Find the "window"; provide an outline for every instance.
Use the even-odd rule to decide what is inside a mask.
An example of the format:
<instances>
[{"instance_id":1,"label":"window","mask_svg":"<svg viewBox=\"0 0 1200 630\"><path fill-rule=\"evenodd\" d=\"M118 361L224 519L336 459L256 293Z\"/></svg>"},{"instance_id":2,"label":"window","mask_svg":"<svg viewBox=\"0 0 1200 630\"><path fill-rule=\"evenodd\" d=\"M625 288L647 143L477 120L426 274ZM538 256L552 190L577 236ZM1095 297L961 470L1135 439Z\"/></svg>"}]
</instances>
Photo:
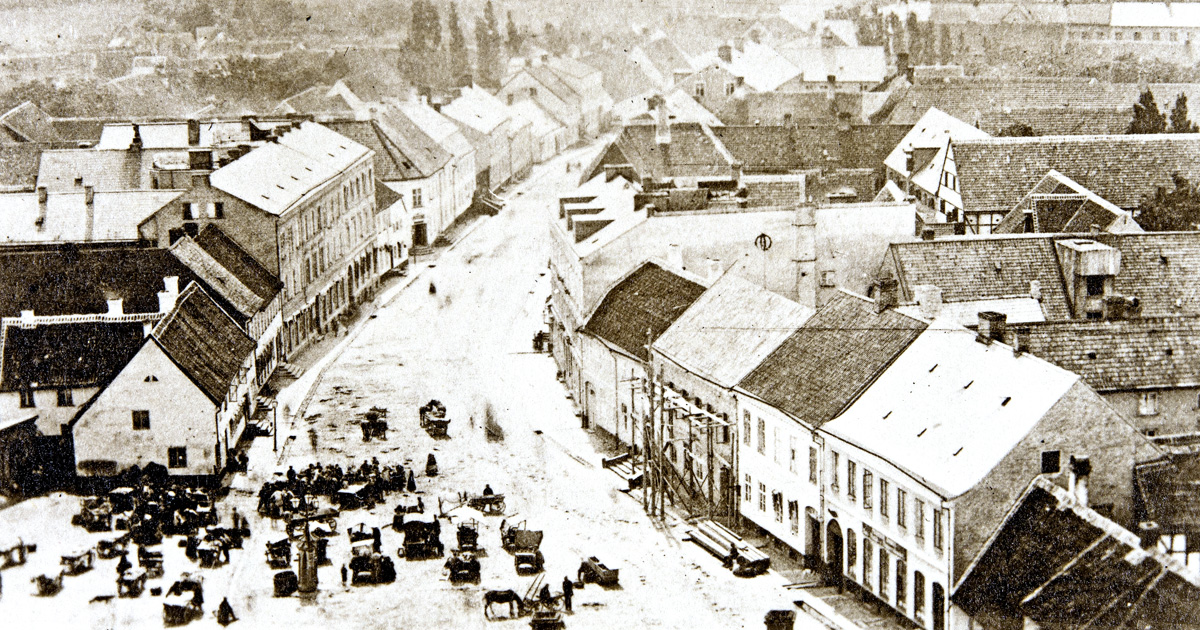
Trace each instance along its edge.
<instances>
[{"instance_id":1,"label":"window","mask_svg":"<svg viewBox=\"0 0 1200 630\"><path fill-rule=\"evenodd\" d=\"M797 450L796 437L790 435L788 436L789 442L789 471L793 473L797 473Z\"/></svg>"},{"instance_id":2,"label":"window","mask_svg":"<svg viewBox=\"0 0 1200 630\"><path fill-rule=\"evenodd\" d=\"M728 81L725 84L725 96L733 96L736 90L736 82Z\"/></svg>"},{"instance_id":3,"label":"window","mask_svg":"<svg viewBox=\"0 0 1200 630\"><path fill-rule=\"evenodd\" d=\"M798 501L788 501L788 515L790 526L790 531L792 535L799 535L799 510Z\"/></svg>"},{"instance_id":4,"label":"window","mask_svg":"<svg viewBox=\"0 0 1200 630\"><path fill-rule=\"evenodd\" d=\"M903 557L898 557L896 561L896 575L895 590L897 608L904 611L907 600L907 572L906 562Z\"/></svg>"},{"instance_id":5,"label":"window","mask_svg":"<svg viewBox=\"0 0 1200 630\"><path fill-rule=\"evenodd\" d=\"M412 191L412 204L413 208L419 208L423 207L423 192L421 188L413 188Z\"/></svg>"},{"instance_id":6,"label":"window","mask_svg":"<svg viewBox=\"0 0 1200 630\"><path fill-rule=\"evenodd\" d=\"M773 459L776 464L780 464L780 443L781 441L780 430L777 426L773 431L772 454Z\"/></svg>"},{"instance_id":7,"label":"window","mask_svg":"<svg viewBox=\"0 0 1200 630\"><path fill-rule=\"evenodd\" d=\"M697 98L701 98L705 96L705 89L706 87L704 81L699 81L694 85L693 92L693 96Z\"/></svg>"},{"instance_id":8,"label":"window","mask_svg":"<svg viewBox=\"0 0 1200 630\"><path fill-rule=\"evenodd\" d=\"M182 216L183 220L193 220L197 218L194 206L194 204L189 202L182 203Z\"/></svg>"},{"instance_id":9,"label":"window","mask_svg":"<svg viewBox=\"0 0 1200 630\"><path fill-rule=\"evenodd\" d=\"M874 557L874 546L872 541L864 535L863 541L863 584L870 588L872 577L872 564Z\"/></svg>"},{"instance_id":10,"label":"window","mask_svg":"<svg viewBox=\"0 0 1200 630\"><path fill-rule=\"evenodd\" d=\"M923 623L925 610L925 580L924 576L919 570L914 573L914 590L913 594L914 610L914 615L917 621Z\"/></svg>"},{"instance_id":11,"label":"window","mask_svg":"<svg viewBox=\"0 0 1200 630\"><path fill-rule=\"evenodd\" d=\"M760 454L765 454L766 436L766 427L765 420L760 418L758 421L758 438L757 449Z\"/></svg>"},{"instance_id":12,"label":"window","mask_svg":"<svg viewBox=\"0 0 1200 630\"><path fill-rule=\"evenodd\" d=\"M1043 451L1041 455L1041 474L1051 474L1060 472L1060 451L1055 450L1051 451Z\"/></svg>"},{"instance_id":13,"label":"window","mask_svg":"<svg viewBox=\"0 0 1200 630\"><path fill-rule=\"evenodd\" d=\"M924 501L917 499L914 502L914 521L915 529L914 534L917 540L923 543L925 538L924 510L925 506Z\"/></svg>"},{"instance_id":14,"label":"window","mask_svg":"<svg viewBox=\"0 0 1200 630\"><path fill-rule=\"evenodd\" d=\"M873 506L872 493L873 478L872 473L864 469L862 476L862 502L864 510L871 510Z\"/></svg>"},{"instance_id":15,"label":"window","mask_svg":"<svg viewBox=\"0 0 1200 630\"><path fill-rule=\"evenodd\" d=\"M890 555L886 549L881 547L879 551L878 565L879 571L878 594L882 600L888 601L888 596L887 591L890 580Z\"/></svg>"},{"instance_id":16,"label":"window","mask_svg":"<svg viewBox=\"0 0 1200 630\"><path fill-rule=\"evenodd\" d=\"M21 389L19 393L20 397L20 407L25 408L31 408L36 406L35 396L33 390L27 387Z\"/></svg>"},{"instance_id":17,"label":"window","mask_svg":"<svg viewBox=\"0 0 1200 630\"><path fill-rule=\"evenodd\" d=\"M752 437L751 417L749 411L744 412L743 427L743 443L747 446L751 445Z\"/></svg>"},{"instance_id":18,"label":"window","mask_svg":"<svg viewBox=\"0 0 1200 630\"><path fill-rule=\"evenodd\" d=\"M1160 41L1161 39L1161 33L1159 32L1156 32L1152 33L1152 39L1155 41Z\"/></svg>"},{"instance_id":19,"label":"window","mask_svg":"<svg viewBox=\"0 0 1200 630\"><path fill-rule=\"evenodd\" d=\"M1094 275L1086 276L1086 292L1087 296L1098 296L1103 294L1104 290L1104 276Z\"/></svg>"},{"instance_id":20,"label":"window","mask_svg":"<svg viewBox=\"0 0 1200 630\"><path fill-rule=\"evenodd\" d=\"M943 538L944 538L942 517L943 517L943 510L938 508L933 509L933 544L936 551L941 552L943 548Z\"/></svg>"},{"instance_id":21,"label":"window","mask_svg":"<svg viewBox=\"0 0 1200 630\"><path fill-rule=\"evenodd\" d=\"M840 490L839 481L839 453L835 451L831 451L830 472L830 487L833 492L837 494Z\"/></svg>"},{"instance_id":22,"label":"window","mask_svg":"<svg viewBox=\"0 0 1200 630\"><path fill-rule=\"evenodd\" d=\"M816 447L809 447L809 482L813 484L818 484L818 452Z\"/></svg>"},{"instance_id":23,"label":"window","mask_svg":"<svg viewBox=\"0 0 1200 630\"><path fill-rule=\"evenodd\" d=\"M1133 39L1136 41L1140 41L1142 38L1142 33L1139 31L1135 31L1133 35Z\"/></svg>"},{"instance_id":24,"label":"window","mask_svg":"<svg viewBox=\"0 0 1200 630\"><path fill-rule=\"evenodd\" d=\"M889 496L889 483L885 480L881 478L880 480L879 505L879 512L881 517L884 521L888 520L890 515Z\"/></svg>"},{"instance_id":25,"label":"window","mask_svg":"<svg viewBox=\"0 0 1200 630\"><path fill-rule=\"evenodd\" d=\"M224 206L223 202L213 202L207 204L207 216L211 219L221 219L224 215Z\"/></svg>"},{"instance_id":26,"label":"window","mask_svg":"<svg viewBox=\"0 0 1200 630\"><path fill-rule=\"evenodd\" d=\"M57 392L57 406L62 407L68 407L73 406L73 394L71 389L59 389Z\"/></svg>"},{"instance_id":27,"label":"window","mask_svg":"<svg viewBox=\"0 0 1200 630\"><path fill-rule=\"evenodd\" d=\"M778 492L772 492L772 505L774 512L776 522L783 523L783 508L784 502L782 493Z\"/></svg>"},{"instance_id":28,"label":"window","mask_svg":"<svg viewBox=\"0 0 1200 630\"><path fill-rule=\"evenodd\" d=\"M168 468L187 468L187 456L186 447L169 447L168 452Z\"/></svg>"},{"instance_id":29,"label":"window","mask_svg":"<svg viewBox=\"0 0 1200 630\"><path fill-rule=\"evenodd\" d=\"M744 500L747 502L752 502L753 498L753 488L751 476L750 474L746 474L745 477Z\"/></svg>"},{"instance_id":30,"label":"window","mask_svg":"<svg viewBox=\"0 0 1200 630\"><path fill-rule=\"evenodd\" d=\"M1139 395L1138 416L1152 416L1158 414L1158 392L1144 392Z\"/></svg>"},{"instance_id":31,"label":"window","mask_svg":"<svg viewBox=\"0 0 1200 630\"><path fill-rule=\"evenodd\" d=\"M854 530L847 530L847 537L846 541L847 547L847 567L846 571L847 575L853 579L856 578L857 558L857 539Z\"/></svg>"},{"instance_id":32,"label":"window","mask_svg":"<svg viewBox=\"0 0 1200 630\"><path fill-rule=\"evenodd\" d=\"M146 430L150 429L150 418L148 410L134 410L131 412L132 418L132 426L133 430Z\"/></svg>"},{"instance_id":33,"label":"window","mask_svg":"<svg viewBox=\"0 0 1200 630\"><path fill-rule=\"evenodd\" d=\"M836 270L825 270L821 272L821 278L820 285L823 287L832 287L836 286Z\"/></svg>"},{"instance_id":34,"label":"window","mask_svg":"<svg viewBox=\"0 0 1200 630\"><path fill-rule=\"evenodd\" d=\"M730 436L731 432L728 414L722 412L721 416L722 422L720 429L719 438L718 442L722 444L728 444L730 441Z\"/></svg>"},{"instance_id":35,"label":"window","mask_svg":"<svg viewBox=\"0 0 1200 630\"><path fill-rule=\"evenodd\" d=\"M855 462L848 459L847 462L847 496L852 503L856 500L857 492L856 486L857 482L857 467Z\"/></svg>"},{"instance_id":36,"label":"window","mask_svg":"<svg viewBox=\"0 0 1200 630\"><path fill-rule=\"evenodd\" d=\"M765 512L766 510L766 488L765 483L759 482L758 487L758 502L759 510Z\"/></svg>"},{"instance_id":37,"label":"window","mask_svg":"<svg viewBox=\"0 0 1200 630\"><path fill-rule=\"evenodd\" d=\"M896 515L896 522L899 528L906 529L907 525L907 494L905 490L901 488L897 488Z\"/></svg>"}]
</instances>

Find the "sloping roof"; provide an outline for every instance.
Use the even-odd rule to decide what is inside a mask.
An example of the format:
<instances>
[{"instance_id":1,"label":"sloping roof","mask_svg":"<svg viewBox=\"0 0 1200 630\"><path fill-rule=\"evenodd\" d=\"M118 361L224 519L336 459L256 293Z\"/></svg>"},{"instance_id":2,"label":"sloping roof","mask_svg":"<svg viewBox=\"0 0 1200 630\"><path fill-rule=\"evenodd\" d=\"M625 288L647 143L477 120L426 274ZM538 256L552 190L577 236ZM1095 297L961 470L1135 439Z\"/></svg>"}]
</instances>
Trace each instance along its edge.
<instances>
[{"instance_id":1,"label":"sloping roof","mask_svg":"<svg viewBox=\"0 0 1200 630\"><path fill-rule=\"evenodd\" d=\"M1037 323L1028 326L1029 352L1083 377L1088 384L1100 391L1187 387L1200 387L1200 317L1157 317L1099 321L1080 320Z\"/></svg>"},{"instance_id":2,"label":"sloping roof","mask_svg":"<svg viewBox=\"0 0 1200 630\"><path fill-rule=\"evenodd\" d=\"M339 175L352 164L370 154L369 149L319 124L306 121L297 128L283 134L278 141L255 148L245 155L212 173L210 180L211 186L272 214L281 214L314 190Z\"/></svg>"},{"instance_id":3,"label":"sloping roof","mask_svg":"<svg viewBox=\"0 0 1200 630\"><path fill-rule=\"evenodd\" d=\"M552 70L544 66L529 66L522 69L558 98L569 105L578 106L581 101L581 95Z\"/></svg>"},{"instance_id":4,"label":"sloping roof","mask_svg":"<svg viewBox=\"0 0 1200 630\"><path fill-rule=\"evenodd\" d=\"M1043 477L1036 478L954 590L950 600L972 617L998 623L1029 620L1042 626L1071 627L1086 623L1092 627L1135 630L1192 627L1200 616L1200 577L1156 548L1142 548L1139 537L1080 503L1064 489Z\"/></svg>"},{"instance_id":5,"label":"sloping roof","mask_svg":"<svg viewBox=\"0 0 1200 630\"><path fill-rule=\"evenodd\" d=\"M1189 179L1200 179L1200 134L1163 134L1157 135L1067 136L1047 136L1030 138L996 138L973 140L955 140L954 149L959 183L966 211L1007 212L1051 169L1058 171L1121 208L1134 208L1159 187L1172 188L1172 174L1177 173Z\"/></svg>"},{"instance_id":6,"label":"sloping roof","mask_svg":"<svg viewBox=\"0 0 1200 630\"><path fill-rule=\"evenodd\" d=\"M248 356L254 352L256 345L198 284L193 283L182 292L174 310L155 326L152 336L177 365L203 390L216 405L225 399L231 384Z\"/></svg>"},{"instance_id":7,"label":"sloping roof","mask_svg":"<svg viewBox=\"0 0 1200 630\"><path fill-rule=\"evenodd\" d=\"M925 481L946 499L956 497L975 487L1028 434L1080 378L1073 374L1027 353L1019 355L1003 344L979 344L973 331L958 327L943 328L936 324L914 340L840 416L823 425L823 429L846 440Z\"/></svg>"},{"instance_id":8,"label":"sloping roof","mask_svg":"<svg viewBox=\"0 0 1200 630\"><path fill-rule=\"evenodd\" d=\"M129 151L118 150L68 149L64 150L50 150L42 152L38 168L37 185L47 187L51 192L77 190L76 179L81 177L85 186L92 186L99 192L126 190L135 190L141 188L141 157Z\"/></svg>"},{"instance_id":9,"label":"sloping roof","mask_svg":"<svg viewBox=\"0 0 1200 630\"><path fill-rule=\"evenodd\" d=\"M649 361L647 346L664 333L705 290L703 286L670 271L653 262L646 262L609 290L582 330L607 342L644 361Z\"/></svg>"},{"instance_id":10,"label":"sloping roof","mask_svg":"<svg viewBox=\"0 0 1200 630\"><path fill-rule=\"evenodd\" d=\"M1059 320L1070 319L1070 311L1053 243L1049 238L960 238L908 243L893 243L890 247L902 290L911 300L913 287L930 283L940 288L946 301L968 301L986 298L1023 297L1031 295L1031 281L1041 282L1042 305L1048 319Z\"/></svg>"},{"instance_id":11,"label":"sloping roof","mask_svg":"<svg viewBox=\"0 0 1200 630\"><path fill-rule=\"evenodd\" d=\"M456 156L462 156L472 153L474 149L454 122L443 116L427 104L408 101L403 101L392 104L391 112L395 119L403 117L439 145L447 152Z\"/></svg>"},{"instance_id":12,"label":"sloping roof","mask_svg":"<svg viewBox=\"0 0 1200 630\"><path fill-rule=\"evenodd\" d=\"M192 240L210 256L236 277L240 282L262 300L270 300L282 289L282 282L230 238L214 223L210 223Z\"/></svg>"},{"instance_id":13,"label":"sloping roof","mask_svg":"<svg viewBox=\"0 0 1200 630\"><path fill-rule=\"evenodd\" d=\"M841 413L879 373L927 327L926 323L889 309L877 314L874 302L846 293L839 293L814 314L808 321L785 340L760 364L739 383L740 388L813 426L821 426Z\"/></svg>"},{"instance_id":14,"label":"sloping roof","mask_svg":"<svg viewBox=\"0 0 1200 630\"><path fill-rule=\"evenodd\" d=\"M885 157L893 150L908 131L909 127L890 125L853 125L846 131L833 125L789 126L726 125L712 128L712 132L723 144L737 161L741 162L748 173L757 170L781 172L814 168L827 170L832 166L841 169L879 169Z\"/></svg>"},{"instance_id":15,"label":"sloping roof","mask_svg":"<svg viewBox=\"0 0 1200 630\"><path fill-rule=\"evenodd\" d=\"M374 151L375 176L383 181L397 181L424 177L417 165L417 161L409 157L400 147L400 143L377 122L373 121L342 120L323 122L326 127ZM444 151L431 141L432 146L436 147L438 157L443 157Z\"/></svg>"},{"instance_id":16,"label":"sloping roof","mask_svg":"<svg viewBox=\"0 0 1200 630\"><path fill-rule=\"evenodd\" d=\"M353 115L353 107L338 93L332 90L330 85L317 85L308 88L284 100L275 108L275 112L282 114L288 113Z\"/></svg>"},{"instance_id":17,"label":"sloping roof","mask_svg":"<svg viewBox=\"0 0 1200 630\"><path fill-rule=\"evenodd\" d=\"M912 174L913 184L931 192L936 189L941 178L947 152L951 140L989 138L988 134L936 108L930 108L895 147L883 162L888 168L902 175L908 175L905 150L910 149L915 152L922 149L935 149L923 165L914 164L916 172Z\"/></svg>"},{"instance_id":18,"label":"sloping roof","mask_svg":"<svg viewBox=\"0 0 1200 630\"><path fill-rule=\"evenodd\" d=\"M138 225L184 194L182 191L146 190L131 190L120 192L95 192L93 216L90 233L88 227L88 213L84 193L48 193L45 218L39 223L40 211L37 193L16 193L0 194L0 243L71 242L118 240L132 241L141 239Z\"/></svg>"},{"instance_id":19,"label":"sloping roof","mask_svg":"<svg viewBox=\"0 0 1200 630\"><path fill-rule=\"evenodd\" d=\"M887 75L887 60L882 46L824 47L793 47L784 45L776 47L779 53L795 66L806 82L826 82L829 76L834 76L838 82L871 83L880 83Z\"/></svg>"},{"instance_id":20,"label":"sloping roof","mask_svg":"<svg viewBox=\"0 0 1200 630\"><path fill-rule=\"evenodd\" d=\"M0 188L7 190L33 190L36 186L41 156L48 146L36 143L16 143L18 144L0 145Z\"/></svg>"},{"instance_id":21,"label":"sloping roof","mask_svg":"<svg viewBox=\"0 0 1200 630\"><path fill-rule=\"evenodd\" d=\"M1132 105L1107 107L1041 107L1007 108L997 111L987 111L982 113L979 122L980 128L994 135L998 134L1012 125L1023 124L1030 127L1036 135L1060 135L1121 134L1126 132L1132 119Z\"/></svg>"},{"instance_id":22,"label":"sloping roof","mask_svg":"<svg viewBox=\"0 0 1200 630\"><path fill-rule=\"evenodd\" d=\"M657 113L650 110L650 101L658 96L664 100L671 124L686 122L707 124L711 127L723 125L720 119L684 91L678 88L669 91L664 95L652 90L614 104L611 114L626 124L649 124L655 122L654 117Z\"/></svg>"},{"instance_id":23,"label":"sloping roof","mask_svg":"<svg viewBox=\"0 0 1200 630\"><path fill-rule=\"evenodd\" d=\"M394 203L402 202L404 198L398 193L394 191L380 180L376 179L375 184L375 197L377 210L381 211L391 207Z\"/></svg>"},{"instance_id":24,"label":"sloping roof","mask_svg":"<svg viewBox=\"0 0 1200 630\"><path fill-rule=\"evenodd\" d=\"M1107 231L1117 223L1116 229L1110 231L1139 232L1143 230L1133 220L1130 212L1123 210L1055 170L1051 170L993 229L993 233L1023 233L1026 212L1032 214L1034 232L1090 232L1094 227ZM1046 195L1055 196L1049 199Z\"/></svg>"},{"instance_id":25,"label":"sloping roof","mask_svg":"<svg viewBox=\"0 0 1200 630\"><path fill-rule=\"evenodd\" d=\"M1200 232L1170 232L1169 233L1087 234L1088 238L1117 249L1121 254L1121 268L1113 283L1113 290L1118 295L1139 297L1143 317L1150 317L1200 313L1200 286L1195 279L1200 277Z\"/></svg>"},{"instance_id":26,"label":"sloping roof","mask_svg":"<svg viewBox=\"0 0 1200 630\"><path fill-rule=\"evenodd\" d=\"M265 301L257 296L228 270L218 262L188 236L184 236L170 246L171 252L238 312L245 320L252 317L264 306Z\"/></svg>"},{"instance_id":27,"label":"sloping roof","mask_svg":"<svg viewBox=\"0 0 1200 630\"><path fill-rule=\"evenodd\" d=\"M654 81L643 71L639 65L623 53L614 51L602 51L582 58L583 62L598 69L602 74L602 84L606 92L611 96L613 100L618 102L654 89L656 87Z\"/></svg>"},{"instance_id":28,"label":"sloping roof","mask_svg":"<svg viewBox=\"0 0 1200 630\"><path fill-rule=\"evenodd\" d=\"M654 349L687 368L726 387L734 387L772 351L812 315L812 310L731 274L726 274L706 291L653 344Z\"/></svg>"},{"instance_id":29,"label":"sloping roof","mask_svg":"<svg viewBox=\"0 0 1200 630\"><path fill-rule=\"evenodd\" d=\"M734 75L743 77L746 85L755 90L763 92L774 90L802 73L801 68L771 47L747 41L741 51L732 51L732 63L728 64L730 70Z\"/></svg>"},{"instance_id":30,"label":"sloping roof","mask_svg":"<svg viewBox=\"0 0 1200 630\"><path fill-rule=\"evenodd\" d=\"M453 159L453 154L425 132L408 118L390 106L378 113L376 123L385 134L386 138L397 147L402 155L410 160L416 173L421 177L431 177Z\"/></svg>"},{"instance_id":31,"label":"sloping roof","mask_svg":"<svg viewBox=\"0 0 1200 630\"><path fill-rule=\"evenodd\" d=\"M723 148L702 124L694 123L681 123L670 126L671 136L669 145L665 148L657 143L655 125L632 125L624 127L614 143L634 167L635 171L643 178L668 178L682 175L709 176L727 174L732 165Z\"/></svg>"},{"instance_id":32,"label":"sloping roof","mask_svg":"<svg viewBox=\"0 0 1200 630\"><path fill-rule=\"evenodd\" d=\"M185 286L195 279L195 275L166 249L141 247L86 247L68 244L27 250L9 249L0 250L0 317L16 317L23 310L33 310L36 315L65 315L103 313L107 311L107 298L122 298L125 313L153 313L159 310L157 293L164 290L164 277L179 277L180 286Z\"/></svg>"},{"instance_id":33,"label":"sloping roof","mask_svg":"<svg viewBox=\"0 0 1200 630\"><path fill-rule=\"evenodd\" d=\"M27 101L0 116L0 124L22 142L58 142L62 140L51 122L49 115L32 102Z\"/></svg>"},{"instance_id":34,"label":"sloping roof","mask_svg":"<svg viewBox=\"0 0 1200 630\"><path fill-rule=\"evenodd\" d=\"M679 47L670 39L666 37L658 37L642 45L641 47L646 56L655 65L655 69L668 81L672 80L676 71L691 72L693 68L687 57Z\"/></svg>"},{"instance_id":35,"label":"sloping roof","mask_svg":"<svg viewBox=\"0 0 1200 630\"><path fill-rule=\"evenodd\" d=\"M501 125L508 121L510 117L506 106L493 96L480 88L474 87L464 87L459 96L441 108L442 114L482 134L491 134Z\"/></svg>"},{"instance_id":36,"label":"sloping roof","mask_svg":"<svg viewBox=\"0 0 1200 630\"><path fill-rule=\"evenodd\" d=\"M1164 534L1196 531L1200 526L1200 453L1182 453L1167 456L1153 461L1136 464L1134 468L1134 494L1135 516L1138 522L1151 521L1158 524Z\"/></svg>"},{"instance_id":37,"label":"sloping roof","mask_svg":"<svg viewBox=\"0 0 1200 630\"><path fill-rule=\"evenodd\" d=\"M11 392L29 386L36 388L77 387L93 386L105 382L123 367L142 344L145 334L141 323L86 322L45 325L27 328L16 325L3 326L2 355L0 359L0 391Z\"/></svg>"},{"instance_id":38,"label":"sloping roof","mask_svg":"<svg viewBox=\"0 0 1200 630\"><path fill-rule=\"evenodd\" d=\"M553 133L562 128L561 124L541 108L535 101L527 99L515 102L510 108L516 116L524 117L532 123L531 133L537 139Z\"/></svg>"}]
</instances>

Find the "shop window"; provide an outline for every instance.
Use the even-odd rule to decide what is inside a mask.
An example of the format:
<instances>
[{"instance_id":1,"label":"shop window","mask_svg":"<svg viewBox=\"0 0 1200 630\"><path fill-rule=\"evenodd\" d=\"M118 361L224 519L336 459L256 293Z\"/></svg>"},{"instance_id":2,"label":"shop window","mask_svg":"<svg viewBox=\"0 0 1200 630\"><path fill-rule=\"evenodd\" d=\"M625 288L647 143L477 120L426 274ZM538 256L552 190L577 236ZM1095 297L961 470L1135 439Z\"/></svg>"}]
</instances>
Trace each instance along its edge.
<instances>
[{"instance_id":1,"label":"shop window","mask_svg":"<svg viewBox=\"0 0 1200 630\"><path fill-rule=\"evenodd\" d=\"M168 468L187 468L187 451L186 447L169 447L168 452Z\"/></svg>"}]
</instances>

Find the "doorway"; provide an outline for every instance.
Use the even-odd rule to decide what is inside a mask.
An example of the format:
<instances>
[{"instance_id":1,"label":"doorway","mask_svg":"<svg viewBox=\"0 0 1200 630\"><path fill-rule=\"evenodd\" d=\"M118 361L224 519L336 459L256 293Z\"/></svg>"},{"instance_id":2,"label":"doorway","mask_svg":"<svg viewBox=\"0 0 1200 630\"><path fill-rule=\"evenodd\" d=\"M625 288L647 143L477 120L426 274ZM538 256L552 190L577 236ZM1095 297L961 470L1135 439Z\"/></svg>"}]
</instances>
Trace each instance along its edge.
<instances>
[{"instance_id":1,"label":"doorway","mask_svg":"<svg viewBox=\"0 0 1200 630\"><path fill-rule=\"evenodd\" d=\"M836 520L831 520L827 526L827 562L829 574L828 579L840 589L842 588L843 562L843 538L840 526Z\"/></svg>"},{"instance_id":2,"label":"doorway","mask_svg":"<svg viewBox=\"0 0 1200 630\"><path fill-rule=\"evenodd\" d=\"M414 247L424 247L428 245L427 225L423 222L414 222L412 229L413 234L412 239L412 243Z\"/></svg>"},{"instance_id":3,"label":"doorway","mask_svg":"<svg viewBox=\"0 0 1200 630\"><path fill-rule=\"evenodd\" d=\"M945 600L944 589L940 584L935 582L932 586L932 615L933 623L932 630L945 630Z\"/></svg>"},{"instance_id":4,"label":"doorway","mask_svg":"<svg viewBox=\"0 0 1200 630\"><path fill-rule=\"evenodd\" d=\"M819 523L815 516L811 514L806 514L805 565L810 568L815 568L820 564L821 532Z\"/></svg>"}]
</instances>

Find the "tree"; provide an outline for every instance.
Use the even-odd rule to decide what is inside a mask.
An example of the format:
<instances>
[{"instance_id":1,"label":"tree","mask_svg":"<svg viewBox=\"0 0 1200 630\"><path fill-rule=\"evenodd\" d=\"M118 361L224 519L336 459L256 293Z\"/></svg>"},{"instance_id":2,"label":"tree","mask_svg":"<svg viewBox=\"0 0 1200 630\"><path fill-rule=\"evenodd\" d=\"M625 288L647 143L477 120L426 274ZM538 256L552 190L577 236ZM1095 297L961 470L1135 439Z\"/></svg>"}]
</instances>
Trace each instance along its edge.
<instances>
[{"instance_id":1,"label":"tree","mask_svg":"<svg viewBox=\"0 0 1200 630\"><path fill-rule=\"evenodd\" d=\"M914 65L925 64L925 43L922 36L920 23L915 13L911 12L907 15L906 26L906 33L910 62Z\"/></svg>"},{"instance_id":2,"label":"tree","mask_svg":"<svg viewBox=\"0 0 1200 630\"><path fill-rule=\"evenodd\" d=\"M1143 201L1135 211L1134 217L1144 230L1151 231L1185 231L1196 230L1200 223L1200 191L1183 176L1175 172L1172 176L1173 189L1168 190L1164 187L1159 186L1153 196Z\"/></svg>"},{"instance_id":3,"label":"tree","mask_svg":"<svg viewBox=\"0 0 1200 630\"><path fill-rule=\"evenodd\" d=\"M523 45L523 38L520 33L518 28L513 19L512 13L510 10L507 14L507 22L506 26L507 38L506 42L508 51L510 56L518 56L521 52Z\"/></svg>"},{"instance_id":4,"label":"tree","mask_svg":"<svg viewBox=\"0 0 1200 630\"><path fill-rule=\"evenodd\" d=\"M1032 127L1024 123L1017 122L1010 125L1001 130L997 135L1000 137L1033 137L1037 135Z\"/></svg>"},{"instance_id":5,"label":"tree","mask_svg":"<svg viewBox=\"0 0 1200 630\"><path fill-rule=\"evenodd\" d=\"M500 41L493 4L489 0L485 6L483 19L477 18L475 24L475 34L477 49L476 67L480 84L493 89L499 87L501 77Z\"/></svg>"},{"instance_id":6,"label":"tree","mask_svg":"<svg viewBox=\"0 0 1200 630\"><path fill-rule=\"evenodd\" d=\"M953 46L952 35L948 24L940 24L940 35L939 40L940 52L939 50L940 62L943 64L950 64L953 58Z\"/></svg>"},{"instance_id":7,"label":"tree","mask_svg":"<svg viewBox=\"0 0 1200 630\"><path fill-rule=\"evenodd\" d=\"M1200 131L1200 127L1190 121L1188 115L1187 96L1180 92L1170 113L1170 133L1196 133Z\"/></svg>"},{"instance_id":8,"label":"tree","mask_svg":"<svg viewBox=\"0 0 1200 630\"><path fill-rule=\"evenodd\" d=\"M452 82L456 85L462 85L465 78L471 74L470 61L466 43L461 27L455 2L451 3L448 18L449 22L450 40L448 52L449 56L449 65Z\"/></svg>"},{"instance_id":9,"label":"tree","mask_svg":"<svg viewBox=\"0 0 1200 630\"><path fill-rule=\"evenodd\" d=\"M1167 125L1165 117L1159 109L1151 91L1148 87L1140 96L1134 107L1133 118L1127 132L1129 134L1148 134L1165 133Z\"/></svg>"}]
</instances>

